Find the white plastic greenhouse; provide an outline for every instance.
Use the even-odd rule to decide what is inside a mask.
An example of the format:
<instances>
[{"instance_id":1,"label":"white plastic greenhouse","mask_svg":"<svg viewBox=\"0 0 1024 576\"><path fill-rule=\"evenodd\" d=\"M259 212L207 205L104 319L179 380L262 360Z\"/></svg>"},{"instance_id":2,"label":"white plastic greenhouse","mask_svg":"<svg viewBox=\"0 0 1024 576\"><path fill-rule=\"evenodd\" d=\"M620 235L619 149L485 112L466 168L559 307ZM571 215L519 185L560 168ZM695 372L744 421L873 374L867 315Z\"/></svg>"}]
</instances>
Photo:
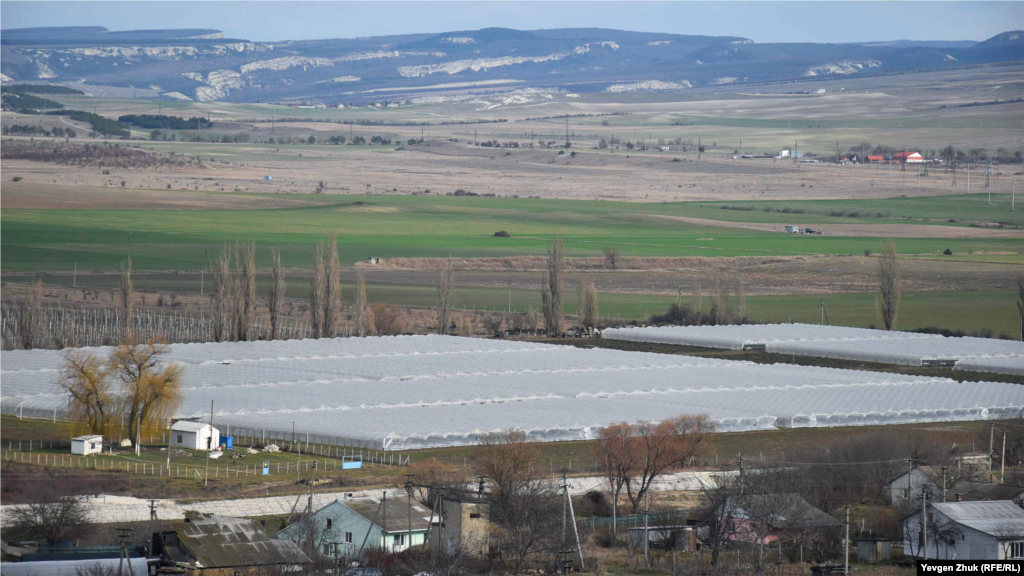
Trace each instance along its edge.
<instances>
[{"instance_id":1,"label":"white plastic greenhouse","mask_svg":"<svg viewBox=\"0 0 1024 576\"><path fill-rule=\"evenodd\" d=\"M597 428L618 421L659 420L686 413L707 412L725 431L797 426L826 426L976 419L1018 416L1024 408L1024 386L987 382L960 384L953 380L780 364L770 365L683 356L439 336L395 337L172 345L167 360L183 364L186 389L180 415L207 418L211 400L216 401L216 423L221 425L290 430L293 420L297 431L362 439L376 446L398 449L475 443L481 434L498 429L522 428L536 441L592 438ZM16 351L0 353L1 401L6 412L16 405L31 409L62 409L66 400L54 384L62 361L58 351ZM110 349L96 348L95 352L106 355Z\"/></svg>"},{"instance_id":2,"label":"white plastic greenhouse","mask_svg":"<svg viewBox=\"0 0 1024 576\"><path fill-rule=\"evenodd\" d=\"M965 359L985 356L1024 357L1024 343L1012 341L970 337L954 338L936 335L857 328L800 324L771 324L767 325L745 325L625 328L605 330L604 337L608 339L732 349L762 349L774 353L921 366L926 365L950 365ZM1001 362L988 363L991 372L1000 372Z\"/></svg>"},{"instance_id":3,"label":"white plastic greenhouse","mask_svg":"<svg viewBox=\"0 0 1024 576\"><path fill-rule=\"evenodd\" d=\"M604 331L603 336L607 339L682 345L739 350L746 348L762 348L769 343L785 341L814 341L842 339L849 340L939 339L938 335L921 334L846 327L803 324L762 324L758 325L676 326L633 328L612 328Z\"/></svg>"},{"instance_id":4,"label":"white plastic greenhouse","mask_svg":"<svg viewBox=\"0 0 1024 576\"><path fill-rule=\"evenodd\" d=\"M968 358L958 361L954 367L954 370L961 370L981 372L988 372L1019 375L1024 375L1024 355L1018 355L1014 356L988 356Z\"/></svg>"}]
</instances>

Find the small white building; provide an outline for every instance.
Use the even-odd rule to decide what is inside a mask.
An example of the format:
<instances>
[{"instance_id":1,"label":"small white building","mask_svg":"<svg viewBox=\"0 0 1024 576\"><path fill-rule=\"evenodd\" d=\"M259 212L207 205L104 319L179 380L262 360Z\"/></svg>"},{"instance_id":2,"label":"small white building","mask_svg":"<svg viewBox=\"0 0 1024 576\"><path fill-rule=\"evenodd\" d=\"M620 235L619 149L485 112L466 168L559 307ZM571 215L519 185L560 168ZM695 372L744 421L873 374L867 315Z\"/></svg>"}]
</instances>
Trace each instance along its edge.
<instances>
[{"instance_id":1,"label":"small white building","mask_svg":"<svg viewBox=\"0 0 1024 576\"><path fill-rule=\"evenodd\" d=\"M171 446L197 450L205 450L211 447L216 449L220 444L219 430L208 424L186 420L173 423L171 430Z\"/></svg>"},{"instance_id":2,"label":"small white building","mask_svg":"<svg viewBox=\"0 0 1024 576\"><path fill-rule=\"evenodd\" d=\"M86 455L102 453L103 447L103 435L86 435L78 437L72 439L71 448L71 453L75 455Z\"/></svg>"},{"instance_id":3,"label":"small white building","mask_svg":"<svg viewBox=\"0 0 1024 576\"><path fill-rule=\"evenodd\" d=\"M785 225L785 232L787 233L800 234L801 230L800 226L789 225Z\"/></svg>"},{"instance_id":4,"label":"small white building","mask_svg":"<svg viewBox=\"0 0 1024 576\"><path fill-rule=\"evenodd\" d=\"M927 557L931 559L990 560L1024 559L1024 511L1014 502L1007 500L991 501L933 503L927 507L927 531L922 530L922 511L919 510L903 519L904 539L904 555L923 558L925 552L923 543L927 542Z\"/></svg>"}]
</instances>

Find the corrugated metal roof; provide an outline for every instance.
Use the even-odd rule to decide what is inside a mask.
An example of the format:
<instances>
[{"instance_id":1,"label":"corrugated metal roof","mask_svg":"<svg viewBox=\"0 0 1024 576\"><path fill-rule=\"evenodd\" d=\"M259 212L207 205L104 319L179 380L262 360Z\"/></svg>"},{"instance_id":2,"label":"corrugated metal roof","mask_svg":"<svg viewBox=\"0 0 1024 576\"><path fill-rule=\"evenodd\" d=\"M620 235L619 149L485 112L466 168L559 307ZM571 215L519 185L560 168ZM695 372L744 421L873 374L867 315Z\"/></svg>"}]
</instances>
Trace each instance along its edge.
<instances>
[{"instance_id":1,"label":"corrugated metal roof","mask_svg":"<svg viewBox=\"0 0 1024 576\"><path fill-rule=\"evenodd\" d=\"M348 507L387 532L402 532L410 530L410 515L412 531L424 531L429 529L429 517L432 512L414 499L411 506L404 495L393 499L389 498L385 508L382 500L370 499L348 500L340 503Z\"/></svg>"},{"instance_id":2,"label":"corrugated metal roof","mask_svg":"<svg viewBox=\"0 0 1024 576\"><path fill-rule=\"evenodd\" d=\"M761 509L770 509L777 517L775 528L812 527L832 527L842 525L839 521L830 515L812 505L797 494L756 494L738 497L737 506L733 515L739 518L750 517L747 511Z\"/></svg>"},{"instance_id":3,"label":"corrugated metal roof","mask_svg":"<svg viewBox=\"0 0 1024 576\"><path fill-rule=\"evenodd\" d=\"M97 440L102 441L103 435L85 435L83 436L76 437L71 440L76 441L90 441Z\"/></svg>"},{"instance_id":4,"label":"corrugated metal roof","mask_svg":"<svg viewBox=\"0 0 1024 576\"><path fill-rule=\"evenodd\" d=\"M205 423L185 420L176 422L172 426L172 430L176 431L199 432L205 429L209 425Z\"/></svg>"},{"instance_id":5,"label":"corrugated metal roof","mask_svg":"<svg viewBox=\"0 0 1024 576\"><path fill-rule=\"evenodd\" d=\"M1024 511L1011 501L1007 500L995 501L932 503L932 507L956 522L987 534L997 537L1004 535L1016 534L1015 538L1019 540L1020 534L1024 534Z\"/></svg>"},{"instance_id":6,"label":"corrugated metal roof","mask_svg":"<svg viewBox=\"0 0 1024 576\"><path fill-rule=\"evenodd\" d=\"M968 482L959 482L951 490L962 495L964 501L1005 500L1011 500L1024 494L1024 487L984 482L966 481Z\"/></svg>"},{"instance_id":7,"label":"corrugated metal roof","mask_svg":"<svg viewBox=\"0 0 1024 576\"><path fill-rule=\"evenodd\" d=\"M173 521L172 525L181 544L203 568L216 568L310 563L309 559L293 541L271 539L257 521L203 513L187 510L185 520Z\"/></svg>"}]
</instances>

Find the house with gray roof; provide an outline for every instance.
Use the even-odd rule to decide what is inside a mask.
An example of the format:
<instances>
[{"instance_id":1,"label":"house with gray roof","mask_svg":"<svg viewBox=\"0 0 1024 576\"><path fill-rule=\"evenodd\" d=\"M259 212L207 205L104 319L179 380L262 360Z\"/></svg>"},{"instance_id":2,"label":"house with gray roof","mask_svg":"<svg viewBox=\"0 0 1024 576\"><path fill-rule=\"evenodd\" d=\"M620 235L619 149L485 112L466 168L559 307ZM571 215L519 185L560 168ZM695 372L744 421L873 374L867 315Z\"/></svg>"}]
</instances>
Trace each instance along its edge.
<instances>
[{"instance_id":1,"label":"house with gray roof","mask_svg":"<svg viewBox=\"0 0 1024 576\"><path fill-rule=\"evenodd\" d=\"M384 499L368 498L337 500L278 532L278 538L292 541L305 548L308 540L323 556L346 557L357 554L360 549L382 549L388 552L400 552L412 546L422 546L430 528L432 511L404 494ZM435 524L440 520L436 515L432 518Z\"/></svg>"},{"instance_id":2,"label":"house with gray roof","mask_svg":"<svg viewBox=\"0 0 1024 576\"><path fill-rule=\"evenodd\" d=\"M207 573L218 576L226 574L235 575L272 568L284 571L300 571L311 562L306 555L294 542L270 538L261 524L255 520L230 517L187 510L184 519L170 522L173 530L153 534L153 553L159 557L167 570L196 575Z\"/></svg>"},{"instance_id":3,"label":"house with gray roof","mask_svg":"<svg viewBox=\"0 0 1024 576\"><path fill-rule=\"evenodd\" d=\"M1024 510L1011 500L987 501L933 503L927 506L927 519L924 521L924 511L918 510L903 519L904 543L904 555L932 559L989 560L1024 559Z\"/></svg>"}]
</instances>

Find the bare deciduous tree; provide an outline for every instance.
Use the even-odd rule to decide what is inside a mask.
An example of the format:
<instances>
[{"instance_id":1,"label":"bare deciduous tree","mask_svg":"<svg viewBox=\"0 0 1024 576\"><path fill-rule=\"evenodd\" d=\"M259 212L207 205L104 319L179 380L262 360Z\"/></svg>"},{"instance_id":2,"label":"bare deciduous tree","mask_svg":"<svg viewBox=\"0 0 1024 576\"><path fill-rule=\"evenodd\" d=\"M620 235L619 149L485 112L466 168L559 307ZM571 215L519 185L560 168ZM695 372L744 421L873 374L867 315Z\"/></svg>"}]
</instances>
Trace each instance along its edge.
<instances>
[{"instance_id":1,"label":"bare deciduous tree","mask_svg":"<svg viewBox=\"0 0 1024 576\"><path fill-rule=\"evenodd\" d=\"M119 292L122 328L123 337L127 338L131 336L132 324L133 300L133 282L131 277L132 265L130 256L126 262L122 262L121 267Z\"/></svg>"},{"instance_id":2,"label":"bare deciduous tree","mask_svg":"<svg viewBox=\"0 0 1024 576\"><path fill-rule=\"evenodd\" d=\"M616 269L619 260L621 255L620 251L616 248L608 246L603 248L603 253L605 258L606 264L610 269Z\"/></svg>"},{"instance_id":3,"label":"bare deciduous tree","mask_svg":"<svg viewBox=\"0 0 1024 576\"><path fill-rule=\"evenodd\" d=\"M1020 321L1019 328L1020 330L1019 339L1024 342L1024 273L1019 273L1016 278L1017 294L1017 299L1016 304L1018 308Z\"/></svg>"},{"instance_id":4,"label":"bare deciduous tree","mask_svg":"<svg viewBox=\"0 0 1024 576\"><path fill-rule=\"evenodd\" d=\"M61 353L64 360L57 382L58 386L69 396L69 410L71 418L86 425L90 433L106 435L113 416L117 410L117 398L114 394L108 376L108 368L102 359L93 353L78 349L69 349Z\"/></svg>"},{"instance_id":5,"label":"bare deciduous tree","mask_svg":"<svg viewBox=\"0 0 1024 576\"><path fill-rule=\"evenodd\" d=\"M438 333L442 335L449 334L451 327L451 317L454 306L454 287L453 278L454 264L450 258L441 261L438 273L437 285L438 301L437 317L438 327Z\"/></svg>"},{"instance_id":6,"label":"bare deciduous tree","mask_svg":"<svg viewBox=\"0 0 1024 576\"><path fill-rule=\"evenodd\" d=\"M595 283L591 282L585 286L581 292L581 303L582 324L585 328L594 329L598 323L598 295Z\"/></svg>"},{"instance_id":7,"label":"bare deciduous tree","mask_svg":"<svg viewBox=\"0 0 1024 576\"><path fill-rule=\"evenodd\" d=\"M256 307L256 284L255 241L245 243L236 243L234 250L234 258L235 264L233 288L234 311L234 339L238 341L247 341L255 339L252 333Z\"/></svg>"},{"instance_id":8,"label":"bare deciduous tree","mask_svg":"<svg viewBox=\"0 0 1024 576\"><path fill-rule=\"evenodd\" d=\"M707 530L704 542L706 547L711 550L711 565L719 566L721 553L728 545L735 532L733 518L735 514L737 503L735 496L739 494L738 480L733 476L723 474L712 477L701 483L697 517L704 519L705 525Z\"/></svg>"},{"instance_id":9,"label":"bare deciduous tree","mask_svg":"<svg viewBox=\"0 0 1024 576\"><path fill-rule=\"evenodd\" d=\"M28 289L23 306L19 325L21 336L21 347L27 350L32 349L37 345L43 331L44 314L42 309L43 287L41 279L36 278Z\"/></svg>"},{"instance_id":10,"label":"bare deciduous tree","mask_svg":"<svg viewBox=\"0 0 1024 576\"><path fill-rule=\"evenodd\" d=\"M706 435L715 430L715 425L706 414L696 414L667 419L657 424L642 421L634 424L625 423L613 424L601 430L601 453L608 471L617 475L615 482L620 488L625 487L633 512L637 512L644 497L655 479L669 468L686 465L696 453Z\"/></svg>"},{"instance_id":11,"label":"bare deciduous tree","mask_svg":"<svg viewBox=\"0 0 1024 576\"><path fill-rule=\"evenodd\" d=\"M494 488L491 493L491 519L496 525L493 535L500 547L512 557L513 573L519 573L526 561L535 556L550 551L559 542L558 533L560 526L561 504L557 493L549 482L533 473L534 448L527 442L526 434L521 429L489 434L482 437L477 463L480 473L492 481Z\"/></svg>"},{"instance_id":12,"label":"bare deciduous tree","mask_svg":"<svg viewBox=\"0 0 1024 576\"><path fill-rule=\"evenodd\" d=\"M610 425L599 430L599 442L595 447L595 451L605 467L605 471L609 481L611 495L612 519L613 534L618 535L617 526L617 514L619 498L627 478L633 476L637 463L638 453L633 450L632 442L633 432L632 426L624 423Z\"/></svg>"},{"instance_id":13,"label":"bare deciduous tree","mask_svg":"<svg viewBox=\"0 0 1024 576\"><path fill-rule=\"evenodd\" d=\"M328 238L326 242L325 257L326 282L324 294L325 296L323 318L323 337L333 338L336 334L337 326L340 317L340 310L342 295L342 291L339 256L337 250L337 236L332 234Z\"/></svg>"},{"instance_id":14,"label":"bare deciduous tree","mask_svg":"<svg viewBox=\"0 0 1024 576\"><path fill-rule=\"evenodd\" d=\"M879 257L876 275L879 291L879 303L883 322L887 330L894 330L900 301L902 280L897 248L895 242L889 239L883 252Z\"/></svg>"},{"instance_id":15,"label":"bare deciduous tree","mask_svg":"<svg viewBox=\"0 0 1024 576\"><path fill-rule=\"evenodd\" d=\"M80 496L68 493L64 490L48 482L39 482L30 497L30 501L20 506L14 507L8 512L11 531L22 539L39 541L47 545L57 545L62 542L78 539L89 530L88 507L84 499Z\"/></svg>"},{"instance_id":16,"label":"bare deciduous tree","mask_svg":"<svg viewBox=\"0 0 1024 576\"><path fill-rule=\"evenodd\" d=\"M396 305L378 304L374 304L371 308L373 324L376 335L381 336L399 335L405 330L404 319L404 315L400 307Z\"/></svg>"},{"instance_id":17,"label":"bare deciduous tree","mask_svg":"<svg viewBox=\"0 0 1024 576\"><path fill-rule=\"evenodd\" d=\"M231 297L230 260L229 248L225 245L221 253L214 262L211 270L213 278L214 290L211 296L213 307L213 326L214 338L218 343L230 339L230 301Z\"/></svg>"},{"instance_id":18,"label":"bare deciduous tree","mask_svg":"<svg viewBox=\"0 0 1024 576\"><path fill-rule=\"evenodd\" d=\"M272 275L269 298L270 333L269 339L274 340L278 339L280 333L281 307L285 296L286 290L285 275L281 267L280 252L277 248L271 250L272 270Z\"/></svg>"},{"instance_id":19,"label":"bare deciduous tree","mask_svg":"<svg viewBox=\"0 0 1024 576\"><path fill-rule=\"evenodd\" d=\"M357 271L356 298L355 302L356 314L356 328L358 337L365 337L367 326L372 324L367 315L368 311L366 296L366 291L365 278L362 271Z\"/></svg>"},{"instance_id":20,"label":"bare deciduous tree","mask_svg":"<svg viewBox=\"0 0 1024 576\"><path fill-rule=\"evenodd\" d=\"M163 420L173 414L182 401L183 369L179 364L161 365L161 357L169 353L169 347L164 343L152 341L141 343L130 340L115 348L109 359L109 372L121 382L126 414L129 419L129 435L134 442L137 438L138 425L149 420Z\"/></svg>"},{"instance_id":21,"label":"bare deciduous tree","mask_svg":"<svg viewBox=\"0 0 1024 576\"><path fill-rule=\"evenodd\" d=\"M327 277L326 248L323 243L319 243L315 250L313 272L311 279L310 305L312 338L323 338L323 311L327 296Z\"/></svg>"},{"instance_id":22,"label":"bare deciduous tree","mask_svg":"<svg viewBox=\"0 0 1024 576\"><path fill-rule=\"evenodd\" d=\"M560 336L561 330L562 306L562 278L564 266L564 243L560 238L556 238L549 249L546 270L542 290L542 300L546 332L550 338Z\"/></svg>"}]
</instances>

